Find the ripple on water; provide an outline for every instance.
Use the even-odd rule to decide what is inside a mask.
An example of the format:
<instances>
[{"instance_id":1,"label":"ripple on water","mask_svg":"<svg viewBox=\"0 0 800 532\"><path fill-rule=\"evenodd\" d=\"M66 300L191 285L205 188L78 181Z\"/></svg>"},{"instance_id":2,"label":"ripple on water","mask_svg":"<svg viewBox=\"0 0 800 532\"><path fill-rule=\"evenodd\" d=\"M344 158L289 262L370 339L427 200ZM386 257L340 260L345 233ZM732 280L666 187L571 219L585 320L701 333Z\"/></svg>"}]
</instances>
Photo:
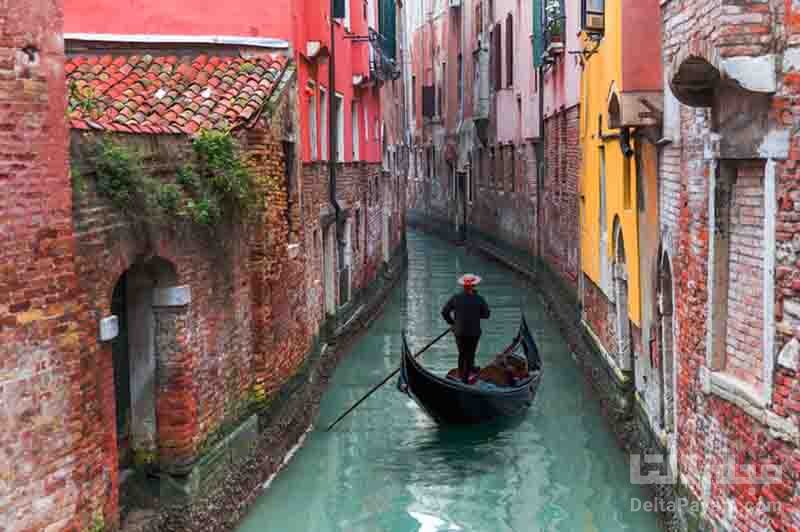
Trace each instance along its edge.
<instances>
[{"instance_id":1,"label":"ripple on water","mask_svg":"<svg viewBox=\"0 0 800 532\"><path fill-rule=\"evenodd\" d=\"M629 511L631 498L646 496L628 483L628 465L601 418L598 406L583 388L583 382L567 346L553 322L545 315L540 297L530 285L496 264L430 237L411 232L408 239L410 264L406 280L395 289L383 315L340 365L323 400L318 428L310 433L304 445L257 502L239 532L430 531L502 532L565 531L630 531L643 532L659 530L654 515ZM438 312L456 288L455 278L465 272L479 273L484 279L481 290L492 308L492 318L485 327L479 350L479 362L502 349L517 330L520 308L524 310L542 351L546 373L536 401L524 417L492 426L472 428L441 428L434 423L406 396L397 391L392 380L328 434L323 428L398 365L402 330L407 330L411 349L420 349L446 328ZM453 337L447 337L421 357L425 366L442 373L458 363Z\"/></svg>"}]
</instances>

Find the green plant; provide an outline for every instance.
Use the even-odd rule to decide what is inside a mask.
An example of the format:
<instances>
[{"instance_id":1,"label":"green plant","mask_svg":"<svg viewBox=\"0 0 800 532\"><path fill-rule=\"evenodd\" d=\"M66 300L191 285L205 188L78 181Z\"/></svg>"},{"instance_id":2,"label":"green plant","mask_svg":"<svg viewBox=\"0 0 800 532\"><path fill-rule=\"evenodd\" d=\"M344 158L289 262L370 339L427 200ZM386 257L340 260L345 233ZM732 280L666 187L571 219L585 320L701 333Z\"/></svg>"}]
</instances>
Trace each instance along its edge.
<instances>
[{"instance_id":1,"label":"green plant","mask_svg":"<svg viewBox=\"0 0 800 532\"><path fill-rule=\"evenodd\" d=\"M109 138L103 138L97 143L94 160L98 192L110 199L115 206L126 211L132 209L138 186L143 182L143 169L141 155L137 152L115 142Z\"/></svg>"},{"instance_id":2,"label":"green plant","mask_svg":"<svg viewBox=\"0 0 800 532\"><path fill-rule=\"evenodd\" d=\"M550 37L562 37L562 24L560 19L555 19L550 23L549 27Z\"/></svg>"},{"instance_id":3,"label":"green plant","mask_svg":"<svg viewBox=\"0 0 800 532\"><path fill-rule=\"evenodd\" d=\"M256 184L247 165L239 155L236 143L229 132L203 131L192 140L193 163L181 165L177 170L175 183L166 183L145 174L142 154L105 136L94 144L93 160L96 177L98 193L107 198L118 208L129 214L160 218L167 216L186 218L197 224L209 227L217 225L223 218L233 216L238 213L248 214L256 203ZM81 176L75 170L73 177L73 189L82 190Z\"/></svg>"},{"instance_id":4,"label":"green plant","mask_svg":"<svg viewBox=\"0 0 800 532\"><path fill-rule=\"evenodd\" d=\"M78 167L74 165L70 167L70 172L71 186L74 194L78 195L82 195L86 191L87 185L86 181L84 176Z\"/></svg>"},{"instance_id":5,"label":"green plant","mask_svg":"<svg viewBox=\"0 0 800 532\"><path fill-rule=\"evenodd\" d=\"M235 142L229 132L209 131L205 130L193 139L192 145L196 161L195 167L184 167L179 172L178 181L186 186L194 189L194 197L188 201L186 207L190 217L197 223L204 225L212 225L234 209L246 214L255 203L255 194L253 180L248 168L238 154Z\"/></svg>"},{"instance_id":6,"label":"green plant","mask_svg":"<svg viewBox=\"0 0 800 532\"><path fill-rule=\"evenodd\" d=\"M170 183L154 183L153 194L157 208L166 213L177 213L183 198L183 193L179 185Z\"/></svg>"},{"instance_id":7,"label":"green plant","mask_svg":"<svg viewBox=\"0 0 800 532\"><path fill-rule=\"evenodd\" d=\"M78 87L78 85L75 81L71 81L69 87L69 99L68 112L72 112L78 110L82 112L82 114L89 115L98 108L98 103L99 99L93 88L89 86Z\"/></svg>"},{"instance_id":8,"label":"green plant","mask_svg":"<svg viewBox=\"0 0 800 532\"><path fill-rule=\"evenodd\" d=\"M89 526L86 530L86 532L104 532L106 529L104 517L101 510L99 509L94 512L92 516L92 520Z\"/></svg>"}]
</instances>

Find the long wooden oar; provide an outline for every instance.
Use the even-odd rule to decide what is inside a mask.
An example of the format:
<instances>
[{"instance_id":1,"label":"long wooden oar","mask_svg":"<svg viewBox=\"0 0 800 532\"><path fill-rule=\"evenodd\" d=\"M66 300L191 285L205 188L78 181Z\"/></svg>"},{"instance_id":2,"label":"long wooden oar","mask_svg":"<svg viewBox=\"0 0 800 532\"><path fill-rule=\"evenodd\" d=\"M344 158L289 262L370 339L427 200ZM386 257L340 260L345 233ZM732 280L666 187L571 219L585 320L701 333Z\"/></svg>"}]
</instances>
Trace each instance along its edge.
<instances>
[{"instance_id":1,"label":"long wooden oar","mask_svg":"<svg viewBox=\"0 0 800 532\"><path fill-rule=\"evenodd\" d=\"M331 424L325 431L329 431L345 417L354 410L371 395L380 388L401 370L402 366L396 369L383 380L375 386L365 395ZM453 330L449 328L431 342L416 354L415 353L414 358L417 358L445 336Z\"/></svg>"}]
</instances>

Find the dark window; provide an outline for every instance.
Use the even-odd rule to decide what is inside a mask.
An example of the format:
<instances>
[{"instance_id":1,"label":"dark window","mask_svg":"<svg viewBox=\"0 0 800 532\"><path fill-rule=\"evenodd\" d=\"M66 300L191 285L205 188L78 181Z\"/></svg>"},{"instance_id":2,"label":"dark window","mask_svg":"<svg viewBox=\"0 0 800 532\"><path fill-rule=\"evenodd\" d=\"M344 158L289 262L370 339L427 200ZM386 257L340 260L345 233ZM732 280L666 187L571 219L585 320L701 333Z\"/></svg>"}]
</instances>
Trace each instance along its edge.
<instances>
[{"instance_id":1,"label":"dark window","mask_svg":"<svg viewBox=\"0 0 800 532\"><path fill-rule=\"evenodd\" d=\"M500 24L496 24L493 33L493 50L492 54L493 70L494 86L495 90L501 90L503 85L502 80L502 30Z\"/></svg>"},{"instance_id":2,"label":"dark window","mask_svg":"<svg viewBox=\"0 0 800 532\"><path fill-rule=\"evenodd\" d=\"M423 117L431 118L435 115L436 99L435 90L435 86L423 86L422 96L423 112Z\"/></svg>"},{"instance_id":3,"label":"dark window","mask_svg":"<svg viewBox=\"0 0 800 532\"><path fill-rule=\"evenodd\" d=\"M514 83L514 52L513 29L513 18L512 14L508 14L506 21L506 62L507 84L508 87L512 87Z\"/></svg>"},{"instance_id":4,"label":"dark window","mask_svg":"<svg viewBox=\"0 0 800 532\"><path fill-rule=\"evenodd\" d=\"M509 148L510 152L510 178L511 190L513 193L516 189L516 159L515 146L511 145Z\"/></svg>"},{"instance_id":5,"label":"dark window","mask_svg":"<svg viewBox=\"0 0 800 532\"><path fill-rule=\"evenodd\" d=\"M605 0L582 0L582 4L581 21L583 29L590 33L604 33L604 22Z\"/></svg>"},{"instance_id":6,"label":"dark window","mask_svg":"<svg viewBox=\"0 0 800 532\"><path fill-rule=\"evenodd\" d=\"M459 53L457 60L458 60L457 66L458 68L457 89L458 101L459 115L463 114L463 56Z\"/></svg>"},{"instance_id":7,"label":"dark window","mask_svg":"<svg viewBox=\"0 0 800 532\"><path fill-rule=\"evenodd\" d=\"M411 98L412 112L412 116L416 117L416 98L417 94L416 89L416 76L412 76Z\"/></svg>"}]
</instances>

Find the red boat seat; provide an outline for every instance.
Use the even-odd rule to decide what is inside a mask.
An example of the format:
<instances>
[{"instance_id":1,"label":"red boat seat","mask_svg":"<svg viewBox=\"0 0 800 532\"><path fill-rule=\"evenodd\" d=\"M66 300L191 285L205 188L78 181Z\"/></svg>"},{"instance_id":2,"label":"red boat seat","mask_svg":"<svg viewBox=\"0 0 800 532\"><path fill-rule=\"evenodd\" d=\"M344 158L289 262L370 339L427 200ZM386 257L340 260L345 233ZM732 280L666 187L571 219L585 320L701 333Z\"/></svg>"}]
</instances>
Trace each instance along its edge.
<instances>
[{"instance_id":1,"label":"red boat seat","mask_svg":"<svg viewBox=\"0 0 800 532\"><path fill-rule=\"evenodd\" d=\"M463 382L462 379L461 374L458 368L453 368L448 372L446 377L449 379L461 382ZM468 384L473 385L477 383L478 377L478 372L472 372L468 378Z\"/></svg>"}]
</instances>

